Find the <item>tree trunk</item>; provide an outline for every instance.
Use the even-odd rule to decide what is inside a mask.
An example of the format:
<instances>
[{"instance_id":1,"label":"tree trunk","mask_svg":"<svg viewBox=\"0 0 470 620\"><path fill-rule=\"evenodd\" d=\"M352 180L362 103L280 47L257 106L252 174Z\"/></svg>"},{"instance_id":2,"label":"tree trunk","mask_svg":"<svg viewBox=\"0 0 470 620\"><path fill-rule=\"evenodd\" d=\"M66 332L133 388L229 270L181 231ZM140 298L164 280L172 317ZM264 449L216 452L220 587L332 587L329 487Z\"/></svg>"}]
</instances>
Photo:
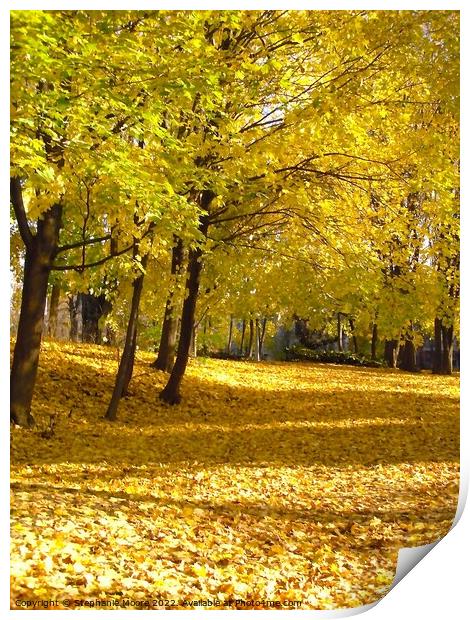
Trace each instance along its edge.
<instances>
[{"instance_id":1,"label":"tree trunk","mask_svg":"<svg viewBox=\"0 0 470 620\"><path fill-rule=\"evenodd\" d=\"M255 361L259 362L260 360L260 343L259 336L260 330L259 321L258 317L255 321L255 327L254 348L254 357Z\"/></svg>"},{"instance_id":2,"label":"tree trunk","mask_svg":"<svg viewBox=\"0 0 470 620\"><path fill-rule=\"evenodd\" d=\"M243 319L242 324L242 330L240 343L240 347L239 352L241 356L244 356L244 344L246 329L246 321L247 320Z\"/></svg>"},{"instance_id":3,"label":"tree trunk","mask_svg":"<svg viewBox=\"0 0 470 620\"><path fill-rule=\"evenodd\" d=\"M371 359L376 361L377 357L377 348L378 332L377 325L375 322L372 327L372 331L371 350Z\"/></svg>"},{"instance_id":4,"label":"tree trunk","mask_svg":"<svg viewBox=\"0 0 470 620\"><path fill-rule=\"evenodd\" d=\"M189 352L190 357L195 358L197 357L197 327L195 324L192 329L190 347L190 354Z\"/></svg>"},{"instance_id":5,"label":"tree trunk","mask_svg":"<svg viewBox=\"0 0 470 620\"><path fill-rule=\"evenodd\" d=\"M343 350L343 331L341 317L341 313L337 312L337 341L338 349L341 353Z\"/></svg>"},{"instance_id":6,"label":"tree trunk","mask_svg":"<svg viewBox=\"0 0 470 620\"><path fill-rule=\"evenodd\" d=\"M204 317L203 328L203 338L202 353L203 357L208 355L207 334L207 330L209 321L207 316Z\"/></svg>"},{"instance_id":7,"label":"tree trunk","mask_svg":"<svg viewBox=\"0 0 470 620\"><path fill-rule=\"evenodd\" d=\"M152 366L157 369L167 372L171 372L174 362L177 338L177 318L173 316L172 317L173 307L172 301L168 297L165 310L165 317L163 322L162 331L157 359L153 362Z\"/></svg>"},{"instance_id":8,"label":"tree trunk","mask_svg":"<svg viewBox=\"0 0 470 620\"><path fill-rule=\"evenodd\" d=\"M70 295L68 299L68 303L70 319L70 331L69 336L70 340L74 342L78 342L79 338L79 323L81 316L81 309L80 305L81 301L80 295Z\"/></svg>"},{"instance_id":9,"label":"tree trunk","mask_svg":"<svg viewBox=\"0 0 470 620\"><path fill-rule=\"evenodd\" d=\"M227 346L227 354L229 357L231 353L233 334L233 317L231 314L230 319L229 328L229 332Z\"/></svg>"},{"instance_id":10,"label":"tree trunk","mask_svg":"<svg viewBox=\"0 0 470 620\"><path fill-rule=\"evenodd\" d=\"M416 349L413 339L407 338L404 344L400 349L399 360L400 358L400 368L407 371L412 372L417 372L416 353Z\"/></svg>"},{"instance_id":11,"label":"tree trunk","mask_svg":"<svg viewBox=\"0 0 470 620\"><path fill-rule=\"evenodd\" d=\"M434 337L433 360L433 365L432 370L433 374L441 374L443 369L442 332L442 321L439 317L435 317L434 322Z\"/></svg>"},{"instance_id":12,"label":"tree trunk","mask_svg":"<svg viewBox=\"0 0 470 620\"><path fill-rule=\"evenodd\" d=\"M253 355L254 335L254 323L252 319L250 319L249 324L249 340L247 353L247 357L252 360Z\"/></svg>"},{"instance_id":13,"label":"tree trunk","mask_svg":"<svg viewBox=\"0 0 470 620\"><path fill-rule=\"evenodd\" d=\"M183 304L181 320L181 330L176 360L166 386L160 394L160 399L171 405L178 404L181 400L180 387L187 366L193 333L196 304L199 290L201 270L202 270L202 250L199 248L190 250L188 263L187 294Z\"/></svg>"},{"instance_id":14,"label":"tree trunk","mask_svg":"<svg viewBox=\"0 0 470 620\"><path fill-rule=\"evenodd\" d=\"M21 307L16 341L14 349L10 381L10 418L16 424L22 426L32 426L35 420L30 412L39 361L40 347L44 323L44 317L47 295L48 281L54 256L57 248L61 223L62 205L55 204L38 220L36 233L29 238L25 258ZM16 187L12 180L12 202L22 199L21 194L15 196L14 192L21 191L21 187Z\"/></svg>"},{"instance_id":15,"label":"tree trunk","mask_svg":"<svg viewBox=\"0 0 470 620\"><path fill-rule=\"evenodd\" d=\"M399 358L399 367L403 370L411 372L415 372L418 370L417 365L416 352L416 348L413 335L413 323L410 321L407 329L405 333L405 340L404 345L400 347Z\"/></svg>"},{"instance_id":16,"label":"tree trunk","mask_svg":"<svg viewBox=\"0 0 470 620\"><path fill-rule=\"evenodd\" d=\"M81 300L82 318L82 342L101 344L102 338L101 328L99 322L102 317L109 313L111 305L106 299L104 294L97 296L87 293L80 293Z\"/></svg>"},{"instance_id":17,"label":"tree trunk","mask_svg":"<svg viewBox=\"0 0 470 620\"><path fill-rule=\"evenodd\" d=\"M264 342L266 330L267 318L263 318L259 332L259 351L260 359L263 359L263 352Z\"/></svg>"},{"instance_id":18,"label":"tree trunk","mask_svg":"<svg viewBox=\"0 0 470 620\"><path fill-rule=\"evenodd\" d=\"M138 318L140 301L142 293L144 277L144 273L140 273L133 283L133 292L131 306L124 347L116 377L113 393L105 418L110 421L116 420L119 401L121 397L127 393L127 389L132 375L136 343ZM142 257L142 266L145 271L148 258L148 254Z\"/></svg>"},{"instance_id":19,"label":"tree trunk","mask_svg":"<svg viewBox=\"0 0 470 620\"><path fill-rule=\"evenodd\" d=\"M174 315L174 291L170 290L166 303L162 331L157 359L153 362L152 366L157 369L167 372L171 372L174 362L176 349L178 320ZM172 251L171 274L176 277L180 270L183 262L183 244L182 239L174 235L174 245Z\"/></svg>"},{"instance_id":20,"label":"tree trunk","mask_svg":"<svg viewBox=\"0 0 470 620\"><path fill-rule=\"evenodd\" d=\"M452 374L453 368L453 326L446 327L442 325L442 374Z\"/></svg>"},{"instance_id":21,"label":"tree trunk","mask_svg":"<svg viewBox=\"0 0 470 620\"><path fill-rule=\"evenodd\" d=\"M358 354L358 347L357 338L355 334L355 327L354 320L353 318L349 318L349 323L351 331L352 338L353 344L353 350L354 354Z\"/></svg>"},{"instance_id":22,"label":"tree trunk","mask_svg":"<svg viewBox=\"0 0 470 620\"><path fill-rule=\"evenodd\" d=\"M131 352L129 358L129 363L127 364L125 377L122 390L122 397L129 395L129 385L132 378L135 360L135 356L137 344L137 333L138 331L136 327L134 334L131 348Z\"/></svg>"},{"instance_id":23,"label":"tree trunk","mask_svg":"<svg viewBox=\"0 0 470 620\"><path fill-rule=\"evenodd\" d=\"M49 306L48 323L47 334L53 338L57 337L57 327L58 311L60 296L60 285L54 284L51 291Z\"/></svg>"},{"instance_id":24,"label":"tree trunk","mask_svg":"<svg viewBox=\"0 0 470 620\"><path fill-rule=\"evenodd\" d=\"M399 351L399 341L395 339L393 340L386 340L385 345L384 356L390 368L397 368L398 355Z\"/></svg>"},{"instance_id":25,"label":"tree trunk","mask_svg":"<svg viewBox=\"0 0 470 620\"><path fill-rule=\"evenodd\" d=\"M188 262L187 293L183 306L181 320L181 332L176 359L167 384L159 396L161 400L171 405L178 404L181 400L181 383L188 363L191 338L195 323L195 316L196 306L199 290L202 267L203 250L200 246L190 250ZM210 190L202 190L197 198L197 202L205 215L200 216L199 223L199 231L205 240L209 226L209 219L207 215L211 202L216 195Z\"/></svg>"}]
</instances>

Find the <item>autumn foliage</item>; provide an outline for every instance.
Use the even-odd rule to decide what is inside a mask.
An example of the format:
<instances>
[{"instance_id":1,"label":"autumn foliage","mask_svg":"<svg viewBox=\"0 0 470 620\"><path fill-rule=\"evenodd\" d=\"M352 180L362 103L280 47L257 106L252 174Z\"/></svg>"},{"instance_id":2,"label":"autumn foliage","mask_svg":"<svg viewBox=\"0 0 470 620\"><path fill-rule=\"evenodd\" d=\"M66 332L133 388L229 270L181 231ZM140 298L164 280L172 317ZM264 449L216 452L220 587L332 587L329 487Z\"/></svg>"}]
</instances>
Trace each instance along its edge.
<instances>
[{"instance_id":1,"label":"autumn foliage","mask_svg":"<svg viewBox=\"0 0 470 620\"><path fill-rule=\"evenodd\" d=\"M130 397L123 401L121 420L111 425L102 419L117 366L115 351L108 348L47 342L34 407L39 421L36 430L15 428L12 435L12 599L135 600L144 605L160 598L181 609L191 601L217 599L223 607L238 607L234 600L300 601L304 610L355 606L375 601L386 593L394 577L398 548L431 543L446 534L454 517L458 491L458 380L392 371L305 363L250 363L201 359L192 361L184 385L184 402L175 410L155 398L155 386L164 385L165 374L148 367L153 356L139 352ZM51 416L58 419L51 437L47 434Z\"/></svg>"},{"instance_id":2,"label":"autumn foliage","mask_svg":"<svg viewBox=\"0 0 470 620\"><path fill-rule=\"evenodd\" d=\"M458 395L460 266L459 11L397 10L215 10L15 10L11 12L11 156L10 183L12 300L10 402L12 454L12 607L28 608L28 601L58 600L60 609L90 607L93 600L117 608L113 601L131 601L138 608L206 606L323 609L359 606L380 599L393 582L398 548L432 542L446 534L454 516L458 487Z\"/></svg>"}]
</instances>

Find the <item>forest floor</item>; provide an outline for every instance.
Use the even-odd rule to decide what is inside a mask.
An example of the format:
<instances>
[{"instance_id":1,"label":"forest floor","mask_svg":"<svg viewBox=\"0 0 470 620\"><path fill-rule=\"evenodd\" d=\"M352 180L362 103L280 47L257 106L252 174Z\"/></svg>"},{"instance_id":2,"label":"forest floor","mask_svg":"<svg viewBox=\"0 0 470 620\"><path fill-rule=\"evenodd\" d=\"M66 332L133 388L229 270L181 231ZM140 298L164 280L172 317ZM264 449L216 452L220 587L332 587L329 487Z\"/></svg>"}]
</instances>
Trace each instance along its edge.
<instances>
[{"instance_id":1,"label":"forest floor","mask_svg":"<svg viewBox=\"0 0 470 620\"><path fill-rule=\"evenodd\" d=\"M59 600L59 608L76 608L107 601L106 607L181 608L217 600L221 608L268 607L323 609L356 606L373 602L385 595L394 577L398 548L430 543L445 535L454 519L458 495L459 429L459 376L444 377L387 370L304 363L256 363L200 359L191 361L183 387L183 404L173 408L162 404L157 397L168 376L149 367L154 355L139 351L129 396L121 401L117 423L102 420L109 401L117 364L115 348L46 342L43 347L33 412L38 424L32 429L12 429L12 608L25 608L27 601ZM47 430L50 416L59 416L52 437Z\"/></svg>"}]
</instances>

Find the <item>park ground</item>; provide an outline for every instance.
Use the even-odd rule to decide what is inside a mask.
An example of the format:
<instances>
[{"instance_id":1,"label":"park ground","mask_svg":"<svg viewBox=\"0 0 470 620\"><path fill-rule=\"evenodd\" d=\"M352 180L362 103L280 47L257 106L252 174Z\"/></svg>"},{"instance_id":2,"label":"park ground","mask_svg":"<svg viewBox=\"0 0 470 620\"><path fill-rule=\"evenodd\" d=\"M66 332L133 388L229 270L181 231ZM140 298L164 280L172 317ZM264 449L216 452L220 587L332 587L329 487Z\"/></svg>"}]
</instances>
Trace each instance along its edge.
<instances>
[{"instance_id":1,"label":"park ground","mask_svg":"<svg viewBox=\"0 0 470 620\"><path fill-rule=\"evenodd\" d=\"M183 403L175 408L162 404L157 397L168 376L149 367L154 355L139 351L129 396L121 401L117 423L103 421L118 364L116 348L47 342L43 343L33 412L38 424L32 429L12 428L11 488L12 492L12 608L23 608L27 601L59 600L58 607L82 608L86 601L119 601L140 608L178 607L217 600L223 608L270 607L272 600L284 608L328 609L372 603L386 594L394 578L398 549L434 542L446 534L454 518L458 496L459 430L459 378L388 370L304 363L242 362L205 359L192 360L183 385Z\"/></svg>"}]
</instances>

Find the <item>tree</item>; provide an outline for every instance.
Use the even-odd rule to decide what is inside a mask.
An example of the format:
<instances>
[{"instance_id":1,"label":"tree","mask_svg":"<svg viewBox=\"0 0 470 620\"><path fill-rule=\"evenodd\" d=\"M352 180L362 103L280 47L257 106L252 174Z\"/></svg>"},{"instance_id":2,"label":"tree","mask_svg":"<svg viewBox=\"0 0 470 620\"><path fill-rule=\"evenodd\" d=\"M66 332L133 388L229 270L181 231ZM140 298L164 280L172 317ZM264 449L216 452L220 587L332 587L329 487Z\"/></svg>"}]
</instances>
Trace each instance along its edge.
<instances>
[{"instance_id":1,"label":"tree","mask_svg":"<svg viewBox=\"0 0 470 620\"><path fill-rule=\"evenodd\" d=\"M48 279L52 271L73 271L81 277L88 268L99 268L108 261L124 254L132 248L132 217L135 200L157 188L150 202L158 201L162 193L167 194L158 165L150 177L142 166L143 157L131 131L143 113L139 107L147 94L128 80L129 67L136 63L132 55L123 64L119 41L126 40L139 21L126 21L130 13L44 12L16 12L12 14L12 146L11 201L25 249L22 305L11 375L11 417L16 424L27 425L34 423L30 410L38 363ZM122 98L127 98L129 105L122 107ZM120 247L114 251L112 241L117 241ZM145 174L145 190L140 179Z\"/></svg>"},{"instance_id":2,"label":"tree","mask_svg":"<svg viewBox=\"0 0 470 620\"><path fill-rule=\"evenodd\" d=\"M458 185L458 154L453 143L458 115L456 12L301 11L87 11L17 12L12 13L12 204L24 249L24 299L12 370L12 395L17 399L25 369L27 400L11 405L15 422L28 425L49 276L59 270L64 291L85 301L88 294L114 304L128 317L126 290L135 262L130 255L143 225L154 224L157 241L148 259L143 306L153 319L165 309L157 367L172 371L161 398L171 404L181 401L181 383L200 324L238 318L250 325L252 355L261 358L266 329L297 314L313 325L332 330L332 316L349 320L355 349L361 338L372 338L372 354L376 357L378 336L392 343L403 341L412 361L421 332L429 332L435 317L440 319L447 360L456 329L457 263L446 264L445 241L457 237L455 189ZM186 286L176 360L172 368L179 289L174 282L183 271L182 246L187 251ZM126 341L126 360L132 359L138 336L133 326ZM119 376L128 378L133 365L125 362Z\"/></svg>"},{"instance_id":3,"label":"tree","mask_svg":"<svg viewBox=\"0 0 470 620\"><path fill-rule=\"evenodd\" d=\"M175 290L177 281L177 277L182 269L184 253L183 250L183 242L180 237L175 236L172 250L171 269L171 275L175 279L172 281L165 307L163 323L158 355L155 361L152 365L157 369L168 372L171 372L174 362L177 339L177 321L175 301Z\"/></svg>"}]
</instances>

